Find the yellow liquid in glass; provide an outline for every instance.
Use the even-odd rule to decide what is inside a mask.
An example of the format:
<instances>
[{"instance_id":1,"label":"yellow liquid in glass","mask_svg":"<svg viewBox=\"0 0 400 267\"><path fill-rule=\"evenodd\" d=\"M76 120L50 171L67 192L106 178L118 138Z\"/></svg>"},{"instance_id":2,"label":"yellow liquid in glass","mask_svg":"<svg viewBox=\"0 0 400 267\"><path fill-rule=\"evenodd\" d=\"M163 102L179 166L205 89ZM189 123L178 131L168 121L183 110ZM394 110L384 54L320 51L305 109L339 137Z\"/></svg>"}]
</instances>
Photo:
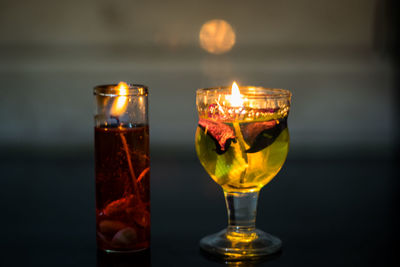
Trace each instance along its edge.
<instances>
[{"instance_id":1,"label":"yellow liquid in glass","mask_svg":"<svg viewBox=\"0 0 400 267\"><path fill-rule=\"evenodd\" d=\"M232 192L253 192L260 189L275 177L283 165L287 156L289 145L289 134L287 126L283 129L270 145L254 153L245 152L251 147L244 139L241 130L241 122L235 122L233 123L224 123L232 128L236 137L236 142L232 142L227 150L222 154L216 153L216 144L214 140L205 130L200 127L197 128L195 140L195 145L198 157L202 165L215 182L222 186L225 191Z\"/></svg>"}]
</instances>

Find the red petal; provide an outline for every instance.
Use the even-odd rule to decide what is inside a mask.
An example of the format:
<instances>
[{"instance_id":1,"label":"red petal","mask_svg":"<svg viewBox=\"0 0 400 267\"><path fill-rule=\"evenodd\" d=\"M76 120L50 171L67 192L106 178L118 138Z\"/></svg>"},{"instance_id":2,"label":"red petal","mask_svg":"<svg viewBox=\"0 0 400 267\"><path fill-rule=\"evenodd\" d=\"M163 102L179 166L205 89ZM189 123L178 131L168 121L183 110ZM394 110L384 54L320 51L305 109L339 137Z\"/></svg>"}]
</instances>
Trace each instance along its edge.
<instances>
[{"instance_id":1,"label":"red petal","mask_svg":"<svg viewBox=\"0 0 400 267\"><path fill-rule=\"evenodd\" d=\"M207 134L208 134L216 141L217 145L217 150L220 150L222 153L226 151L227 147L226 146L228 141L231 140L235 140L236 137L234 131L227 125L223 123L204 119L200 119L199 122L199 126L204 129Z\"/></svg>"}]
</instances>

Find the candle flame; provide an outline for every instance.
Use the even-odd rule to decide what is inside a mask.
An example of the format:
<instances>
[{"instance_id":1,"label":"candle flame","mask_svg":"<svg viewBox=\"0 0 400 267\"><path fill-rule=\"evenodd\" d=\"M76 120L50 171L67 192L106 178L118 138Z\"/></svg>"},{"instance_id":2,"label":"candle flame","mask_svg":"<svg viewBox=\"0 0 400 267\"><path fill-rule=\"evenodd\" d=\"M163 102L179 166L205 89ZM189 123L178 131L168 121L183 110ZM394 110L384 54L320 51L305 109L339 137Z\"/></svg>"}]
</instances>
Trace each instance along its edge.
<instances>
[{"instance_id":1,"label":"candle flame","mask_svg":"<svg viewBox=\"0 0 400 267\"><path fill-rule=\"evenodd\" d=\"M236 82L233 82L231 90L231 95L227 95L226 97L227 99L230 103L232 107L239 107L243 106L243 103L244 101L241 94L238 86Z\"/></svg>"},{"instance_id":2,"label":"candle flame","mask_svg":"<svg viewBox=\"0 0 400 267\"><path fill-rule=\"evenodd\" d=\"M123 82L119 82L116 88L117 92L117 96L118 95L112 105L111 110L111 115L117 117L124 113L127 107L128 96L127 98L129 86L127 83Z\"/></svg>"}]
</instances>

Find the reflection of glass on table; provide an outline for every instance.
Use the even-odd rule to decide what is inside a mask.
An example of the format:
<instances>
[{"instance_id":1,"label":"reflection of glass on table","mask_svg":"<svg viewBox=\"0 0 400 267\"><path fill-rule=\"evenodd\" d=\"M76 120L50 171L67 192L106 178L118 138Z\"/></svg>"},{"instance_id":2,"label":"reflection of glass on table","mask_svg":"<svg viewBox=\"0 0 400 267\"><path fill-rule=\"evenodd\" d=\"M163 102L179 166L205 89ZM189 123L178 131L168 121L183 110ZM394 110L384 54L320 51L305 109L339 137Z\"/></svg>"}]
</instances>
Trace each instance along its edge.
<instances>
[{"instance_id":1,"label":"reflection of glass on table","mask_svg":"<svg viewBox=\"0 0 400 267\"><path fill-rule=\"evenodd\" d=\"M97 262L96 267L125 267L129 266L142 267L151 267L151 255L150 250L147 250L135 253L107 253L97 250Z\"/></svg>"}]
</instances>

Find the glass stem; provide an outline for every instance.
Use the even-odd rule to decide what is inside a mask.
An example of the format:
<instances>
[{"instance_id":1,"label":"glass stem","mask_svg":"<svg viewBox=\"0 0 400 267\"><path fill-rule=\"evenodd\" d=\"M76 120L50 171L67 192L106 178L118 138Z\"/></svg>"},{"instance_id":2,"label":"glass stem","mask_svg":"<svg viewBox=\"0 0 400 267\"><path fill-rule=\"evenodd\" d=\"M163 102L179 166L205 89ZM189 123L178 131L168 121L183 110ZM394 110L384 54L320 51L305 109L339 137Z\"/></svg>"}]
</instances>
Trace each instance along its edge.
<instances>
[{"instance_id":1,"label":"glass stem","mask_svg":"<svg viewBox=\"0 0 400 267\"><path fill-rule=\"evenodd\" d=\"M228 217L228 232L233 232L246 234L255 230L257 206L259 191L254 192L245 193L231 192L224 192L227 209Z\"/></svg>"}]
</instances>

